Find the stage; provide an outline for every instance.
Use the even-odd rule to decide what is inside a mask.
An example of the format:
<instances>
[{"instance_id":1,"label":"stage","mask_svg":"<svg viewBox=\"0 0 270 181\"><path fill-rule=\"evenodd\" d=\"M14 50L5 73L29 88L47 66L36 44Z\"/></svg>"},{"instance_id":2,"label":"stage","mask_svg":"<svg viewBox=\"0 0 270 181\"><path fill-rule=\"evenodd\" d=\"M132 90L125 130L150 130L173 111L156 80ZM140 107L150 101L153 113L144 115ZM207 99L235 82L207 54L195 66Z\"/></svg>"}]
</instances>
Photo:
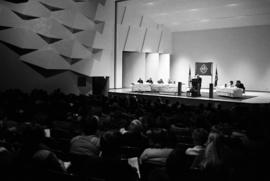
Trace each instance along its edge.
<instances>
[{"instance_id":1,"label":"stage","mask_svg":"<svg viewBox=\"0 0 270 181\"><path fill-rule=\"evenodd\" d=\"M231 107L237 105L259 105L270 104L270 92L265 92L247 91L246 91L245 95L244 93L242 98L233 98L221 96L216 95L215 91L214 89L213 98L209 98L209 89L201 89L201 96L199 97L190 97L186 95L186 92L182 92L180 96L176 94L163 94L151 92L133 92L132 93L131 88L122 88L118 89L110 89L109 92L110 95L119 96L135 96L142 97L147 99L151 99L160 98L166 100L172 101L173 102L177 101L184 104L189 105L196 105L203 104L207 105L208 103L219 104L223 106L224 107Z\"/></svg>"}]
</instances>

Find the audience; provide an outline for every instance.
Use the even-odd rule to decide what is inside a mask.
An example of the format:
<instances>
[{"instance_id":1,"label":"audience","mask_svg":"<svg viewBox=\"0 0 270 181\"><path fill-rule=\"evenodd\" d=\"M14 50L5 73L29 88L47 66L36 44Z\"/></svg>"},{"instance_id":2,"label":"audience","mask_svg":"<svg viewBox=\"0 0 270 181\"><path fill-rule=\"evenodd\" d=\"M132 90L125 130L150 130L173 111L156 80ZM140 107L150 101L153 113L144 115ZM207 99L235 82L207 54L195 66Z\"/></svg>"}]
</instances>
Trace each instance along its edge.
<instances>
[{"instance_id":1,"label":"audience","mask_svg":"<svg viewBox=\"0 0 270 181\"><path fill-rule=\"evenodd\" d=\"M179 101L174 102L161 98L152 100L133 96L105 96L66 95L57 90L49 94L42 90L33 90L29 95L18 90L10 90L0 93L0 155L1 179L9 175L10 180L29 180L28 176L43 171L52 170L59 173L90 179L94 177L100 177L105 180L138 180L138 175L136 169L129 165L127 160L131 157L138 157L140 162L139 168L143 170L146 164L155 164L162 167L147 167L151 169L144 173L142 180L157 179L156 175L160 175L159 179L180 180L191 179L224 180L228 181L239 180L244 178L261 179L268 175L268 170L264 165L270 161L268 151L270 137L269 130L270 126L266 116L270 109L269 105L237 106L231 109L203 105L196 106L186 105ZM80 157L75 163L73 155ZM68 169L78 167L81 172L75 169ZM70 161L72 166L67 166Z\"/></svg>"}]
</instances>

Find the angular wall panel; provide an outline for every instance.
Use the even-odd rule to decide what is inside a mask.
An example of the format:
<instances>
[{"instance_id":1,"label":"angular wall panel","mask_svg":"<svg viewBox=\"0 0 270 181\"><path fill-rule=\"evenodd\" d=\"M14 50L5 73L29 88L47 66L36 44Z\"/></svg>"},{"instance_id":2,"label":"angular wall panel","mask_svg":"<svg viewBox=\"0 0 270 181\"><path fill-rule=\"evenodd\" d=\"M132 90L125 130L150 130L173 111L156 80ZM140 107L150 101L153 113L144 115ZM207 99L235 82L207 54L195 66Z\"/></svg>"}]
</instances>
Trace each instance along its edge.
<instances>
[{"instance_id":1,"label":"angular wall panel","mask_svg":"<svg viewBox=\"0 0 270 181\"><path fill-rule=\"evenodd\" d=\"M73 34L83 31L82 29L73 28L69 26L63 24L63 26L67 29Z\"/></svg>"},{"instance_id":2,"label":"angular wall panel","mask_svg":"<svg viewBox=\"0 0 270 181\"><path fill-rule=\"evenodd\" d=\"M95 37L96 31L94 30L85 30L87 31L84 31L80 32L75 34L77 35L75 35L77 40L83 45L87 47L92 47Z\"/></svg>"},{"instance_id":3,"label":"angular wall panel","mask_svg":"<svg viewBox=\"0 0 270 181\"><path fill-rule=\"evenodd\" d=\"M20 57L20 59L24 61L25 62L47 69L64 70L68 70L70 66L56 51L55 53L55 50L49 48L47 49L42 49L26 55Z\"/></svg>"},{"instance_id":4,"label":"angular wall panel","mask_svg":"<svg viewBox=\"0 0 270 181\"><path fill-rule=\"evenodd\" d=\"M95 39L93 44L93 48L102 49L108 49L113 50L114 43L113 45L114 38L113 40L114 36L114 33L113 24L107 23L105 23L104 29L102 34L101 34L98 32L96 32L96 34Z\"/></svg>"},{"instance_id":5,"label":"angular wall panel","mask_svg":"<svg viewBox=\"0 0 270 181\"><path fill-rule=\"evenodd\" d=\"M52 17L61 23L74 28L79 29L87 30L88 29L93 29L95 26L94 22L89 19L79 12L74 10L65 10L67 11L62 11L54 12L52 13Z\"/></svg>"},{"instance_id":6,"label":"angular wall panel","mask_svg":"<svg viewBox=\"0 0 270 181\"><path fill-rule=\"evenodd\" d=\"M41 2L47 4L51 6L60 8L65 9L74 7L75 3L74 1L70 0L38 0Z\"/></svg>"},{"instance_id":7,"label":"angular wall panel","mask_svg":"<svg viewBox=\"0 0 270 181\"><path fill-rule=\"evenodd\" d=\"M9 9L5 8L7 7L2 6L2 8L0 5L0 25L3 26L16 27L21 25L22 23L23 25L23 21Z\"/></svg>"},{"instance_id":8,"label":"angular wall panel","mask_svg":"<svg viewBox=\"0 0 270 181\"><path fill-rule=\"evenodd\" d=\"M11 9L22 14L23 14L36 17L46 17L50 16L50 11L42 5L36 0L31 0L26 3L18 4L19 5L14 5L10 6L10 10Z\"/></svg>"},{"instance_id":9,"label":"angular wall panel","mask_svg":"<svg viewBox=\"0 0 270 181\"><path fill-rule=\"evenodd\" d=\"M13 29L9 29L0 31L0 40L16 46L27 49L38 49L43 47L47 45L47 43L43 40L36 34L30 31L24 29L16 28L11 28Z\"/></svg>"},{"instance_id":10,"label":"angular wall panel","mask_svg":"<svg viewBox=\"0 0 270 181\"><path fill-rule=\"evenodd\" d=\"M55 20L50 18L39 18L39 19L28 21L24 24L22 26L23 28L31 30L36 33L38 33L46 36L55 38L68 39L73 38L73 36L71 32L65 28L65 27Z\"/></svg>"},{"instance_id":11,"label":"angular wall panel","mask_svg":"<svg viewBox=\"0 0 270 181\"><path fill-rule=\"evenodd\" d=\"M92 20L94 20L98 4L98 0L89 0L91 1L76 3L76 5L79 9L82 14L88 18Z\"/></svg>"},{"instance_id":12,"label":"angular wall panel","mask_svg":"<svg viewBox=\"0 0 270 181\"><path fill-rule=\"evenodd\" d=\"M41 2L39 3L44 6L46 8L51 12L60 11L65 10L62 8L57 7Z\"/></svg>"},{"instance_id":13,"label":"angular wall panel","mask_svg":"<svg viewBox=\"0 0 270 181\"><path fill-rule=\"evenodd\" d=\"M40 18L38 17L29 15L23 14L19 12L12 10L13 13L17 15L17 16L23 20L30 20Z\"/></svg>"},{"instance_id":14,"label":"angular wall panel","mask_svg":"<svg viewBox=\"0 0 270 181\"><path fill-rule=\"evenodd\" d=\"M22 55L27 54L33 52L38 50L36 49L32 49L22 48L18 46L5 42L0 40L0 42L16 54L18 55Z\"/></svg>"},{"instance_id":15,"label":"angular wall panel","mask_svg":"<svg viewBox=\"0 0 270 181\"><path fill-rule=\"evenodd\" d=\"M52 47L56 49L56 51L60 54L71 58L90 59L92 57L92 53L78 42L77 40L63 40L59 42L53 44Z\"/></svg>"},{"instance_id":16,"label":"angular wall panel","mask_svg":"<svg viewBox=\"0 0 270 181\"><path fill-rule=\"evenodd\" d=\"M98 5L96 13L95 20L103 21L107 23L108 22L113 23L114 21L114 1L110 0L107 0L103 6L101 3L99 4Z\"/></svg>"},{"instance_id":17,"label":"angular wall panel","mask_svg":"<svg viewBox=\"0 0 270 181\"><path fill-rule=\"evenodd\" d=\"M157 50L161 53L171 53L172 50L171 49L172 44L171 46L172 40L171 33L167 31L163 31L161 39L159 46L159 50Z\"/></svg>"},{"instance_id":18,"label":"angular wall panel","mask_svg":"<svg viewBox=\"0 0 270 181\"><path fill-rule=\"evenodd\" d=\"M144 52L158 52L158 48L161 35L161 31L156 29L150 28L148 28L147 31L143 45L142 50Z\"/></svg>"},{"instance_id":19,"label":"angular wall panel","mask_svg":"<svg viewBox=\"0 0 270 181\"><path fill-rule=\"evenodd\" d=\"M123 22L124 25L129 25L133 26L138 27L140 26L140 22L141 22L142 15L139 15L136 11L136 9L128 7L127 6L126 11L124 15Z\"/></svg>"},{"instance_id":20,"label":"angular wall panel","mask_svg":"<svg viewBox=\"0 0 270 181\"><path fill-rule=\"evenodd\" d=\"M156 28L157 27L156 23L154 23L151 19L146 16L143 16L142 23L141 21L141 26L147 28Z\"/></svg>"},{"instance_id":21,"label":"angular wall panel","mask_svg":"<svg viewBox=\"0 0 270 181\"><path fill-rule=\"evenodd\" d=\"M41 34L36 34L38 35L45 41L49 44L51 44L62 40L63 39L49 37Z\"/></svg>"},{"instance_id":22,"label":"angular wall panel","mask_svg":"<svg viewBox=\"0 0 270 181\"><path fill-rule=\"evenodd\" d=\"M123 50L125 49L123 48L125 48L128 36L128 33L130 30L129 31L130 27L128 26L122 25L118 25L118 42L117 40L118 44L118 49Z\"/></svg>"},{"instance_id":23,"label":"angular wall panel","mask_svg":"<svg viewBox=\"0 0 270 181\"><path fill-rule=\"evenodd\" d=\"M109 50L101 50L103 51L99 51L94 54L91 60L87 59L85 59L79 62L72 65L71 70L87 76L112 76L111 70L112 64L112 62L108 60L110 60L110 55L108 58L108 56L110 52ZM104 54L104 51L108 51L106 52ZM104 71L99 71L102 70Z\"/></svg>"},{"instance_id":24,"label":"angular wall panel","mask_svg":"<svg viewBox=\"0 0 270 181\"><path fill-rule=\"evenodd\" d=\"M127 38L127 42L124 50L127 51L135 51L140 52L142 47L145 33L146 29L143 28L131 27Z\"/></svg>"}]
</instances>

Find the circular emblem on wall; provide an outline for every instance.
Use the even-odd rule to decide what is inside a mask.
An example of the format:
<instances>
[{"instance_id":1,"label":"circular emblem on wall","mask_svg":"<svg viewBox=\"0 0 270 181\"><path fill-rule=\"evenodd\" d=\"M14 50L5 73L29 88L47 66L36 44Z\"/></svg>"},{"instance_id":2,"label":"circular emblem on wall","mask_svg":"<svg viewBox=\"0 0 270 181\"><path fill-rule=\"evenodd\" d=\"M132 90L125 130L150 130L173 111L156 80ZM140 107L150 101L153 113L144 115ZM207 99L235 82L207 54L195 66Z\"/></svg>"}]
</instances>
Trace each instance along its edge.
<instances>
[{"instance_id":1,"label":"circular emblem on wall","mask_svg":"<svg viewBox=\"0 0 270 181\"><path fill-rule=\"evenodd\" d=\"M201 73L204 74L208 71L208 69L206 65L204 64L202 64L200 68Z\"/></svg>"}]
</instances>

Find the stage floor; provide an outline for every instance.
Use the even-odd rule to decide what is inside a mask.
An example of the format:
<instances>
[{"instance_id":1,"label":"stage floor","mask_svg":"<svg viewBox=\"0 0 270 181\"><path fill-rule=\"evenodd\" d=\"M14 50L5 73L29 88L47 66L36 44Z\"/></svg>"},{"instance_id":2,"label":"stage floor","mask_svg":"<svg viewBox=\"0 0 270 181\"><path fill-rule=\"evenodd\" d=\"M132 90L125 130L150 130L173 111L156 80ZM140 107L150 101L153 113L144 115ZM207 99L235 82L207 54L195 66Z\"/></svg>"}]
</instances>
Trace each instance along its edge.
<instances>
[{"instance_id":1,"label":"stage floor","mask_svg":"<svg viewBox=\"0 0 270 181\"><path fill-rule=\"evenodd\" d=\"M164 94L149 92L142 92L144 93L137 92L133 92L132 93L131 88L121 88L119 89L111 89L110 88L109 93L114 94L123 94L143 96L160 97L168 98L183 99L205 101L210 102L208 101L221 102L233 103L254 104L270 104L270 92L262 92L248 91L244 94L242 98L233 98L220 96L216 95L215 91L214 89L214 93L213 98L209 98L209 89L201 89L201 97L190 97L186 96L186 92L182 92L181 96L170 94Z\"/></svg>"}]
</instances>

